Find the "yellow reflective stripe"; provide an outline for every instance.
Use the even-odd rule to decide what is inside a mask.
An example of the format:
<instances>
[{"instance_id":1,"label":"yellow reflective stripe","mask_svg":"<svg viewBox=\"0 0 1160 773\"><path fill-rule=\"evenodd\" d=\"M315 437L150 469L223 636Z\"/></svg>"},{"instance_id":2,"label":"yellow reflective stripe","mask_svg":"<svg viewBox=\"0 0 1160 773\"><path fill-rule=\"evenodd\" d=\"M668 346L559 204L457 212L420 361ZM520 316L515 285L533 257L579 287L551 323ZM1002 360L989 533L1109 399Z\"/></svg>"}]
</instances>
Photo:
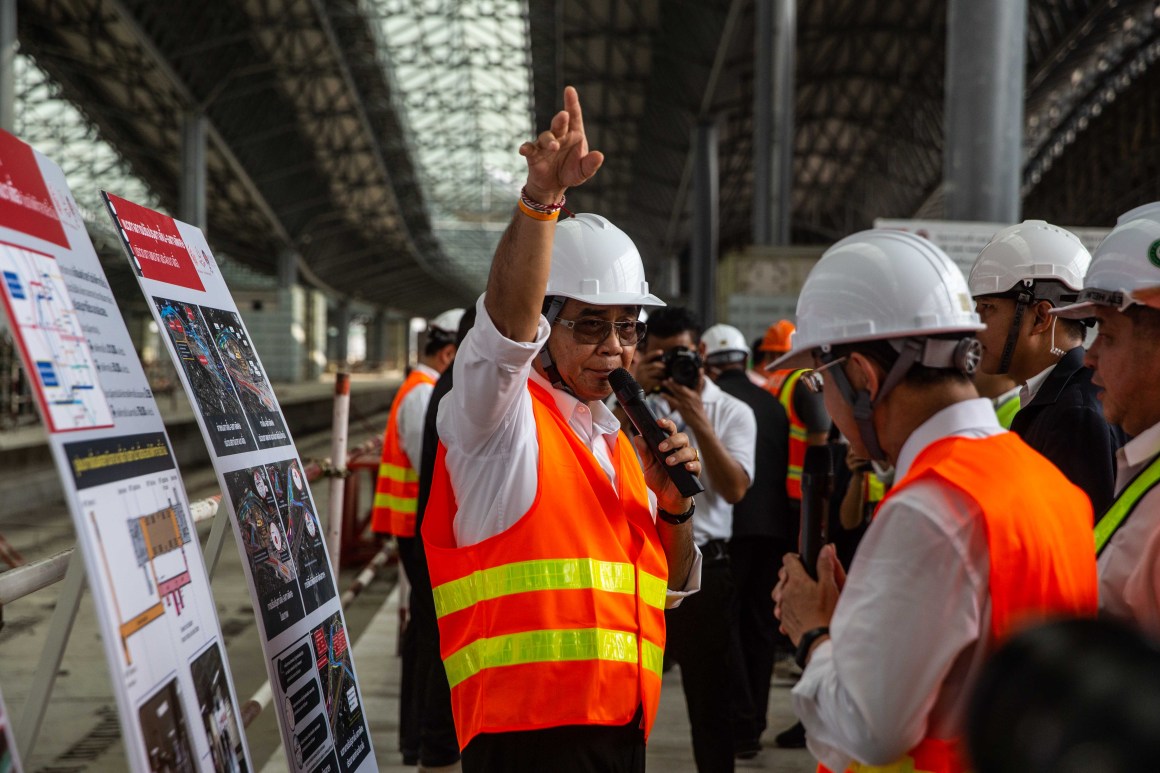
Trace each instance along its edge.
<instances>
[{"instance_id":1,"label":"yellow reflective stripe","mask_svg":"<svg viewBox=\"0 0 1160 773\"><path fill-rule=\"evenodd\" d=\"M400 466L384 462L380 464L379 473L379 477L405 483L418 482L419 478L418 472L412 468Z\"/></svg>"},{"instance_id":2,"label":"yellow reflective stripe","mask_svg":"<svg viewBox=\"0 0 1160 773\"><path fill-rule=\"evenodd\" d=\"M667 597L667 581L641 570L639 582L639 594L642 601L646 604L655 608L664 609Z\"/></svg>"},{"instance_id":3,"label":"yellow reflective stripe","mask_svg":"<svg viewBox=\"0 0 1160 773\"><path fill-rule=\"evenodd\" d=\"M642 644L641 648L642 660L641 664L643 669L653 672L659 677L663 677L663 664L664 652L663 648L646 639L642 639Z\"/></svg>"},{"instance_id":4,"label":"yellow reflective stripe","mask_svg":"<svg viewBox=\"0 0 1160 773\"><path fill-rule=\"evenodd\" d=\"M634 633L595 629L588 629L531 631L490 638L477 639L448 656L444 661L449 683L452 687L485 669L520 664L585 660L602 660L627 663L638 663L637 638Z\"/></svg>"},{"instance_id":5,"label":"yellow reflective stripe","mask_svg":"<svg viewBox=\"0 0 1160 773\"><path fill-rule=\"evenodd\" d=\"M805 428L795 425L791 425L790 430L790 437L797 440L806 441L808 438L808 434Z\"/></svg>"},{"instance_id":6,"label":"yellow reflective stripe","mask_svg":"<svg viewBox=\"0 0 1160 773\"><path fill-rule=\"evenodd\" d=\"M789 465L787 468L787 478L795 480L800 480L802 477L802 466Z\"/></svg>"},{"instance_id":7,"label":"yellow reflective stripe","mask_svg":"<svg viewBox=\"0 0 1160 773\"><path fill-rule=\"evenodd\" d=\"M1009 430L1015 416L1021 407L1021 395L1015 394L995 409L997 418L1001 426Z\"/></svg>"},{"instance_id":8,"label":"yellow reflective stripe","mask_svg":"<svg viewBox=\"0 0 1160 773\"><path fill-rule=\"evenodd\" d=\"M529 591L591 589L620 593L635 593L634 566L630 563L601 561L588 558L546 559L512 563L475 572L462 578L436 586L433 590L437 613L439 617L464 609L481 601Z\"/></svg>"},{"instance_id":9,"label":"yellow reflective stripe","mask_svg":"<svg viewBox=\"0 0 1160 773\"><path fill-rule=\"evenodd\" d=\"M382 493L376 493L374 500L374 507L390 509L398 512L409 513L417 513L417 498L408 498Z\"/></svg>"},{"instance_id":10,"label":"yellow reflective stripe","mask_svg":"<svg viewBox=\"0 0 1160 773\"><path fill-rule=\"evenodd\" d=\"M867 501L873 503L880 501L885 497L885 485L881 479L875 473L871 472L867 476Z\"/></svg>"},{"instance_id":11,"label":"yellow reflective stripe","mask_svg":"<svg viewBox=\"0 0 1160 773\"><path fill-rule=\"evenodd\" d=\"M848 767L848 771L852 773L933 773L933 771L917 768L914 758L908 755L896 762L888 765L880 766L873 766L860 763L856 761L851 761Z\"/></svg>"},{"instance_id":12,"label":"yellow reflective stripe","mask_svg":"<svg viewBox=\"0 0 1160 773\"><path fill-rule=\"evenodd\" d=\"M780 387L778 394L778 398L786 412L788 416L792 416L792 403L794 387L800 378L808 369L798 369L789 375Z\"/></svg>"},{"instance_id":13,"label":"yellow reflective stripe","mask_svg":"<svg viewBox=\"0 0 1160 773\"><path fill-rule=\"evenodd\" d=\"M1152 488L1160 483L1160 457L1157 457L1140 473L1125 488L1099 520L1094 529L1095 547L1098 556L1123 522L1127 519L1138 503Z\"/></svg>"}]
</instances>

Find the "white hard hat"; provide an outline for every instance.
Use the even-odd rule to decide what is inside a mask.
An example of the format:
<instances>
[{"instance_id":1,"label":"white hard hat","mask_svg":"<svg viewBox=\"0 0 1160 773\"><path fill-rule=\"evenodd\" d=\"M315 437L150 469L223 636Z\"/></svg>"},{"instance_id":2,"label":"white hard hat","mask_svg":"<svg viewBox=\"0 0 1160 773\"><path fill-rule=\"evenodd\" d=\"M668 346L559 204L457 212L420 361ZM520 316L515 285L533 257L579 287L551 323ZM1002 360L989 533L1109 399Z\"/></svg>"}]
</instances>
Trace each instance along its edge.
<instances>
[{"instance_id":1,"label":"white hard hat","mask_svg":"<svg viewBox=\"0 0 1160 773\"><path fill-rule=\"evenodd\" d=\"M453 334L457 333L460 322L465 313L464 308L454 308L443 312L428 322L428 329L436 329Z\"/></svg>"},{"instance_id":2,"label":"white hard hat","mask_svg":"<svg viewBox=\"0 0 1160 773\"><path fill-rule=\"evenodd\" d=\"M1147 295L1153 298L1160 285L1160 202L1153 202L1136 208L1122 215L1113 229L1097 247L1086 275L1077 303L1052 311L1060 316L1076 319L1091 317L1093 306L1113 307L1122 310L1135 303L1148 304Z\"/></svg>"},{"instance_id":3,"label":"white hard hat","mask_svg":"<svg viewBox=\"0 0 1160 773\"><path fill-rule=\"evenodd\" d=\"M1018 287L1029 287L1036 281L1055 280L1076 293L1082 288L1084 275L1091 261L1091 256L1075 234L1041 220L1027 220L1022 223L1010 226L997 232L979 254L970 272L967 285L973 297L1006 293ZM1057 298L1045 297L1054 302Z\"/></svg>"},{"instance_id":4,"label":"white hard hat","mask_svg":"<svg viewBox=\"0 0 1160 773\"><path fill-rule=\"evenodd\" d=\"M666 306L664 302L650 293L641 257L634 243L623 231L601 216L584 213L561 221L556 225L550 274L545 295L572 298L596 305L611 306L615 305Z\"/></svg>"},{"instance_id":5,"label":"white hard hat","mask_svg":"<svg viewBox=\"0 0 1160 773\"><path fill-rule=\"evenodd\" d=\"M715 324L703 332L702 339L706 347L705 354L706 361L719 355L716 359L731 361L742 361L748 358L751 353L750 347L741 331L735 327L725 324ZM720 355L736 355L731 357L720 356Z\"/></svg>"},{"instance_id":6,"label":"white hard hat","mask_svg":"<svg viewBox=\"0 0 1160 773\"><path fill-rule=\"evenodd\" d=\"M793 348L774 363L774 367L787 361L800 362L806 354L819 347L875 340L930 336L947 333L971 333L984 329L976 313L962 273L945 253L930 241L911 233L887 229L871 229L847 236L828 249L808 275L798 300Z\"/></svg>"}]
</instances>

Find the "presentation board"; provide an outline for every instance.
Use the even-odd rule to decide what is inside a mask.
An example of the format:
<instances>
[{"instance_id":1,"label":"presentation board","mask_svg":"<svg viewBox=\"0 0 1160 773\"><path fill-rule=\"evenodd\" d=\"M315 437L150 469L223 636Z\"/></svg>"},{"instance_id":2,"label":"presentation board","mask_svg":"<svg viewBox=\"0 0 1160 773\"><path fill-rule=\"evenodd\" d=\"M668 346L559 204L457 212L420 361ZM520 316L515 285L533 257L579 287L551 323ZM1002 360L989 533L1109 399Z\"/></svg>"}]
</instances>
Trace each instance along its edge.
<instances>
[{"instance_id":1,"label":"presentation board","mask_svg":"<svg viewBox=\"0 0 1160 773\"><path fill-rule=\"evenodd\" d=\"M0 296L48 433L49 442L77 534L77 547L84 559L121 722L130 769L135 771L252 770L208 577L192 521L187 495L148 381L74 199L58 166L12 135L0 131L0 278Z\"/></svg>"},{"instance_id":2,"label":"presentation board","mask_svg":"<svg viewBox=\"0 0 1160 773\"><path fill-rule=\"evenodd\" d=\"M290 770L324 773L377 770L345 623L318 511L277 399L230 292L200 229L106 192L105 200L131 265L195 411L228 508L254 606Z\"/></svg>"}]
</instances>

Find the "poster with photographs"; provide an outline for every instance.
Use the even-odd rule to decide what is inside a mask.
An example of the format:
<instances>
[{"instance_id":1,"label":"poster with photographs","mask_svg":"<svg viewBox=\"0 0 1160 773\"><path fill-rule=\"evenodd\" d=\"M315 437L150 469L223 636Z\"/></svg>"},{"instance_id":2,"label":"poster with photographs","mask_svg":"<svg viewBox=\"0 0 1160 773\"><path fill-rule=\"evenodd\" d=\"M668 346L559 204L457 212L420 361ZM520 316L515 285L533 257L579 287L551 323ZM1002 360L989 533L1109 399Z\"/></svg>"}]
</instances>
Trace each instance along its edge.
<instances>
[{"instance_id":1,"label":"poster with photographs","mask_svg":"<svg viewBox=\"0 0 1160 773\"><path fill-rule=\"evenodd\" d=\"M274 702L291 771L373 771L378 767L362 713L362 701L333 570L329 560L319 513L274 389L205 237L199 229L111 194L103 196L132 269L155 318L194 409L223 492L250 593L270 679L278 699ZM301 652L314 670L297 675L294 684L283 687L287 653ZM319 673L325 661L327 674Z\"/></svg>"},{"instance_id":2,"label":"poster with photographs","mask_svg":"<svg viewBox=\"0 0 1160 773\"><path fill-rule=\"evenodd\" d=\"M221 649L215 644L196 657L192 664L192 673L202 726L209 741L213 770L231 773L248 773L249 769L242 742L241 721L228 697L228 688Z\"/></svg>"},{"instance_id":3,"label":"poster with photographs","mask_svg":"<svg viewBox=\"0 0 1160 773\"><path fill-rule=\"evenodd\" d=\"M122 729L126 762L115 767L136 772L230 770L216 765L209 732L196 719L200 714L192 664L199 653L223 647L222 635L186 491L149 383L79 210L59 167L10 134L0 131L0 155L6 172L0 202L0 308L12 329L48 434L48 442L75 530L98 627ZM17 767L5 716L0 712L0 773ZM227 663L222 662L218 700L237 716L238 705ZM243 732L234 736L234 756L247 770L253 769Z\"/></svg>"},{"instance_id":4,"label":"poster with photographs","mask_svg":"<svg viewBox=\"0 0 1160 773\"><path fill-rule=\"evenodd\" d=\"M301 760L300 764L315 770L332 770L337 773L358 770L371 751L368 731L351 660L351 652L344 621L336 614L324 621L278 656L276 690L285 706L283 714L286 734L293 739L294 754ZM327 736L334 739L333 747L323 743Z\"/></svg>"}]
</instances>

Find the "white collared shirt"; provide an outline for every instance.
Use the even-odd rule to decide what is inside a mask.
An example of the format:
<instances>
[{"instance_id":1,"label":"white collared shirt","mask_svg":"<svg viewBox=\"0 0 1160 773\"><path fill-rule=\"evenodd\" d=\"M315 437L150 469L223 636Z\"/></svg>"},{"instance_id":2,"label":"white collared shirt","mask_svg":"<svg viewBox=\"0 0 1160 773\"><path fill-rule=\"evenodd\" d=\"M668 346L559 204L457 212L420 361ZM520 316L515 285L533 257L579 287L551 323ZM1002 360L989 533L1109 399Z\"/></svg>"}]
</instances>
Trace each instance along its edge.
<instances>
[{"instance_id":1,"label":"white collared shirt","mask_svg":"<svg viewBox=\"0 0 1160 773\"><path fill-rule=\"evenodd\" d=\"M969 692L985 654L990 625L989 554L981 510L956 490L926 479L896 492L881 508L863 537L830 624L831 638L818 645L793 692L794 711L804 723L809 750L831 770L845 770L851 760L880 765L893 763L926 736L946 738L958 736ZM951 436L981 438L1002 433L990 401L982 398L956 403L935 414L915 430L905 442L896 461L896 481L902 481L920 452L935 441Z\"/></svg>"},{"instance_id":2,"label":"white collared shirt","mask_svg":"<svg viewBox=\"0 0 1160 773\"><path fill-rule=\"evenodd\" d=\"M414 386L403 399L396 414L396 424L401 444L413 468L417 470L421 459L424 424L428 405L434 388L434 384L420 383ZM414 369L429 376L436 382L441 374L420 362Z\"/></svg>"},{"instance_id":3,"label":"white collared shirt","mask_svg":"<svg viewBox=\"0 0 1160 773\"><path fill-rule=\"evenodd\" d=\"M1160 485L1149 491L1137 504L1135 509L1108 542L1098 560L1100 609L1118 617L1133 620L1152 636L1160 636ZM1117 469L1115 490L1117 497L1136 476L1160 454L1160 424L1156 424L1141 433L1116 452Z\"/></svg>"},{"instance_id":4,"label":"white collared shirt","mask_svg":"<svg viewBox=\"0 0 1160 773\"><path fill-rule=\"evenodd\" d=\"M1029 378L1026 383L1019 387L1020 401L1021 408L1027 406L1033 401L1043 384L1057 366L1058 362L1049 366L1039 373Z\"/></svg>"},{"instance_id":5,"label":"white collared shirt","mask_svg":"<svg viewBox=\"0 0 1160 773\"><path fill-rule=\"evenodd\" d=\"M724 392L709 378L705 376L701 399L710 425L729 455L743 467L751 486L755 475L754 464L757 426L754 412L748 404ZM695 542L700 546L713 539L728 539L732 537L733 507L715 488L709 475L704 474L700 477L706 492L697 496L697 509L693 521ZM689 430L680 414L668 403L663 394L653 394L646 399L658 418L670 418L677 426L677 431L688 433L691 446L701 451L696 434Z\"/></svg>"},{"instance_id":6,"label":"white collared shirt","mask_svg":"<svg viewBox=\"0 0 1160 773\"><path fill-rule=\"evenodd\" d=\"M546 387L577 436L592 452L615 487L616 483L611 451L620 430L619 421L601 401L583 402L568 393L554 388L533 370L532 362L549 337L550 326L542 315L533 342L515 342L503 336L489 317L482 296L477 302L477 321L457 351L454 363L454 386L438 406L437 431L446 449L446 465L456 495L457 509L453 529L458 546L473 545L510 529L532 506L538 487L539 448L531 395L526 385L530 377ZM675 606L680 597L699 590L701 560L699 551L683 592L669 591L669 607ZM655 496L648 492L655 520Z\"/></svg>"}]
</instances>

